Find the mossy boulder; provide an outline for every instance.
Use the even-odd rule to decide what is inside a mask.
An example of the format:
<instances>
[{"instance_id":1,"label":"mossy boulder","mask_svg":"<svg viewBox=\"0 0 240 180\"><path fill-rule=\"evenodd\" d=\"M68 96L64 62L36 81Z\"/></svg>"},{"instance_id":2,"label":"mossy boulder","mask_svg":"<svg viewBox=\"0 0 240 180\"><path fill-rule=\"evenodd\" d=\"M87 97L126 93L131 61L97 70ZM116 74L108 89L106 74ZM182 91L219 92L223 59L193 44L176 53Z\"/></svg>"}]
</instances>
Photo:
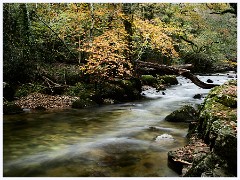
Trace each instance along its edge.
<instances>
[{"instance_id":1,"label":"mossy boulder","mask_svg":"<svg viewBox=\"0 0 240 180\"><path fill-rule=\"evenodd\" d=\"M120 84L105 83L103 84L102 84L100 89L98 89L97 94L103 99L109 99L107 98L113 99L119 101L121 101L123 98L125 94L125 92L124 88L119 85Z\"/></svg>"},{"instance_id":2,"label":"mossy boulder","mask_svg":"<svg viewBox=\"0 0 240 180\"><path fill-rule=\"evenodd\" d=\"M137 79L131 78L133 79L125 80L121 80L119 85L123 88L125 92L124 97L128 99L129 100L133 100L138 99L140 98L141 88L141 81Z\"/></svg>"},{"instance_id":3,"label":"mossy boulder","mask_svg":"<svg viewBox=\"0 0 240 180\"><path fill-rule=\"evenodd\" d=\"M228 173L226 161L222 160L221 161L221 157L212 152L209 153L199 158L196 158L193 162L191 166L191 168L187 169L186 173L182 175L185 177L230 177L233 175L229 173Z\"/></svg>"},{"instance_id":4,"label":"mossy boulder","mask_svg":"<svg viewBox=\"0 0 240 180\"><path fill-rule=\"evenodd\" d=\"M178 81L175 75L165 75L163 76L157 76L157 80L161 82L163 84L175 85L178 84Z\"/></svg>"},{"instance_id":5,"label":"mossy boulder","mask_svg":"<svg viewBox=\"0 0 240 180\"><path fill-rule=\"evenodd\" d=\"M205 100L200 114L198 127L198 131L201 131L204 138L206 142L211 142L216 139L220 132L223 131L231 134L236 135L237 112L236 106L237 102L237 86L233 84L235 83L230 81L218 87L213 88L209 93Z\"/></svg>"},{"instance_id":6,"label":"mossy boulder","mask_svg":"<svg viewBox=\"0 0 240 180\"><path fill-rule=\"evenodd\" d=\"M182 170L183 176L194 177L226 177L237 176L237 105L237 80L232 80L220 86L213 88L209 93L204 102L199 108L200 113L199 114L198 120L194 126L194 127L189 128L189 133L188 135L189 139L196 137L203 140L209 147L211 151L210 153L206 153L205 156L200 156L200 158L195 158L199 156L197 155L193 156L193 161L191 161L187 167Z\"/></svg>"},{"instance_id":7,"label":"mossy boulder","mask_svg":"<svg viewBox=\"0 0 240 180\"><path fill-rule=\"evenodd\" d=\"M218 102L222 104L227 107L234 108L238 107L237 106L237 87L236 80L232 80L226 83L221 86L213 88L209 94L208 94L207 98L209 99L213 99Z\"/></svg>"},{"instance_id":8,"label":"mossy boulder","mask_svg":"<svg viewBox=\"0 0 240 180\"><path fill-rule=\"evenodd\" d=\"M192 106L186 105L177 110L173 112L167 116L165 118L166 121L175 122L189 122L196 121L197 116L197 112Z\"/></svg>"},{"instance_id":9,"label":"mossy boulder","mask_svg":"<svg viewBox=\"0 0 240 180\"><path fill-rule=\"evenodd\" d=\"M142 84L144 85L155 86L153 85L158 83L158 82L157 78L151 75L142 75L141 78Z\"/></svg>"},{"instance_id":10,"label":"mossy boulder","mask_svg":"<svg viewBox=\"0 0 240 180\"><path fill-rule=\"evenodd\" d=\"M157 89L158 91L165 90L167 86L174 85L178 84L178 81L175 75L166 75L160 76L158 75L155 77L151 75L142 75L141 77L141 81L143 85L146 85L151 86Z\"/></svg>"},{"instance_id":11,"label":"mossy boulder","mask_svg":"<svg viewBox=\"0 0 240 180\"><path fill-rule=\"evenodd\" d=\"M141 81L138 79L131 78L133 79L124 80L120 79L116 79L112 81L101 82L90 84L88 84L81 82L76 83L75 86L71 86L65 94L67 95L80 97L81 101L90 99L98 104L106 104L106 99L111 99L111 105L113 101L114 103L131 100L135 100L140 98L141 96Z\"/></svg>"},{"instance_id":12,"label":"mossy boulder","mask_svg":"<svg viewBox=\"0 0 240 180\"><path fill-rule=\"evenodd\" d=\"M236 175L237 159L237 87L235 81L231 81L211 90L204 103L203 109L200 114L200 120L198 125L197 130L202 133L202 137L206 142L210 144L210 146L213 150L213 152L227 162L228 167L229 165L228 171L234 175Z\"/></svg>"},{"instance_id":13,"label":"mossy boulder","mask_svg":"<svg viewBox=\"0 0 240 180\"><path fill-rule=\"evenodd\" d=\"M16 114L24 112L23 111L23 109L19 106L12 102L5 102L3 106L3 114Z\"/></svg>"},{"instance_id":14,"label":"mossy boulder","mask_svg":"<svg viewBox=\"0 0 240 180\"><path fill-rule=\"evenodd\" d=\"M120 102L124 101L133 100L139 99L141 97L140 92L141 94L141 82L139 79L133 78L131 79L127 79L121 80L123 79L117 79L111 82L106 82L102 84L101 83L101 88L99 88L98 92L102 99L112 99L117 101L115 102Z\"/></svg>"}]
</instances>

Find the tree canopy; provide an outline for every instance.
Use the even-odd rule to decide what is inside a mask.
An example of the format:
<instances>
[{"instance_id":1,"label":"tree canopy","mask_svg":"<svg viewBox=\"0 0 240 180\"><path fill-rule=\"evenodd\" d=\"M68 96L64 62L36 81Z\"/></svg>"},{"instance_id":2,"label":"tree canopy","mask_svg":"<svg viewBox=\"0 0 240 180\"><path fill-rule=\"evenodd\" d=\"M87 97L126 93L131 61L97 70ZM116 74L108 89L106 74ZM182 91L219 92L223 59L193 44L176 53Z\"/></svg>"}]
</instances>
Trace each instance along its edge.
<instances>
[{"instance_id":1,"label":"tree canopy","mask_svg":"<svg viewBox=\"0 0 240 180\"><path fill-rule=\"evenodd\" d=\"M39 73L45 68L47 64L61 63L74 65L79 67L80 75L85 78L87 77L91 82L109 81L119 78L129 78L136 75L136 63L138 60L147 61L168 65L190 63L197 65L200 69L208 67L214 63L220 63L236 59L237 53L237 35L236 4L232 3L202 3L198 4L184 3L30 3L3 3L3 39L4 61L3 65L4 71L4 81L16 83L22 83L34 81L38 78Z\"/></svg>"}]
</instances>

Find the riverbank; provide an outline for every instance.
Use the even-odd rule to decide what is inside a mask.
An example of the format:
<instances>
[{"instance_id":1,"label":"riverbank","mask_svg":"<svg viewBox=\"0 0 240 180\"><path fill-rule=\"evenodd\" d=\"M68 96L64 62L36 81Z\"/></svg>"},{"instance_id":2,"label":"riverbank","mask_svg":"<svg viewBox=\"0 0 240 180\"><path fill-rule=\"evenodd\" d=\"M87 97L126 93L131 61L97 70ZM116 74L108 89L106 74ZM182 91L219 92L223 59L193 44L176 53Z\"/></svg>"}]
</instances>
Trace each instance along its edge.
<instances>
[{"instance_id":1,"label":"riverbank","mask_svg":"<svg viewBox=\"0 0 240 180\"><path fill-rule=\"evenodd\" d=\"M197 121L190 125L188 137L189 139L189 144L174 151L168 152L169 166L176 170L181 176L188 177L232 177L237 176L237 80L231 80L218 87L212 89L209 93L201 106Z\"/></svg>"},{"instance_id":2,"label":"riverbank","mask_svg":"<svg viewBox=\"0 0 240 180\"><path fill-rule=\"evenodd\" d=\"M77 108L83 108L92 107L97 105L116 104L123 102L127 102L141 99L143 97L141 93L148 87L152 88L153 87L157 89L158 91L163 90L172 85L179 84L175 76L167 75L154 77L151 75L143 75L140 79L134 78L128 80L124 80L116 79L115 81L102 83L97 85L80 82L76 83L75 86L71 86L66 89L60 94L54 94L54 95L47 93L37 85L31 84L22 85L16 92L14 97L16 100L4 102L4 114L11 114L22 113L21 109L26 110L40 110L59 109L70 108L68 107Z\"/></svg>"}]
</instances>

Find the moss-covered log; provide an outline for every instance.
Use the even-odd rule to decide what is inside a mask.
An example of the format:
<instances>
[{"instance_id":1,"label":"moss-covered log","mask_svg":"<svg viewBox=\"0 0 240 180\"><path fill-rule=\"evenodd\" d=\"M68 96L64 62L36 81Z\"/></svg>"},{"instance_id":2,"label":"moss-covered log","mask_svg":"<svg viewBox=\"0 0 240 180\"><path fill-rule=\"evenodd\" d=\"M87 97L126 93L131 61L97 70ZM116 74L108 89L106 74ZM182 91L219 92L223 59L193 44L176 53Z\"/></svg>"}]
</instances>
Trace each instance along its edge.
<instances>
[{"instance_id":1,"label":"moss-covered log","mask_svg":"<svg viewBox=\"0 0 240 180\"><path fill-rule=\"evenodd\" d=\"M196 85L204 89L210 89L219 85L213 84L209 84L205 83L200 80L187 69L185 69L182 67L180 68L171 66L163 65L155 63L149 62L137 61L138 66L137 66L139 74L157 74L164 75L162 74L180 75L189 79ZM189 68L189 65L187 65L186 68Z\"/></svg>"}]
</instances>

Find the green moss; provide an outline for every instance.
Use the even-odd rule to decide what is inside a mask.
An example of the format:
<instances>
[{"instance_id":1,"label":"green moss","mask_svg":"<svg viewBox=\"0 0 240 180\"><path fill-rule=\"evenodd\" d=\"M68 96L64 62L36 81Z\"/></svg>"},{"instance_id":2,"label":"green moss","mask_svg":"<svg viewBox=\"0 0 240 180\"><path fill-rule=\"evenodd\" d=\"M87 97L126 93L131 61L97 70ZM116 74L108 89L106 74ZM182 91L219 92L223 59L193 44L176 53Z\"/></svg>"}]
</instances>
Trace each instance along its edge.
<instances>
[{"instance_id":1,"label":"green moss","mask_svg":"<svg viewBox=\"0 0 240 180\"><path fill-rule=\"evenodd\" d=\"M139 81L135 79L130 79L132 80L121 80L119 86L120 84L120 87L124 89L125 93L124 91L125 94L124 94L128 100L132 100L139 99L140 97L141 87L139 87L141 83L140 81L139 83Z\"/></svg>"},{"instance_id":2,"label":"green moss","mask_svg":"<svg viewBox=\"0 0 240 180\"><path fill-rule=\"evenodd\" d=\"M237 138L231 126L225 125L218 131L218 134L216 139L214 142L213 152L221 157L221 159L225 160L227 162L228 166L228 171L231 173L236 175L237 169Z\"/></svg>"},{"instance_id":3,"label":"green moss","mask_svg":"<svg viewBox=\"0 0 240 180\"><path fill-rule=\"evenodd\" d=\"M120 83L121 86L127 89L132 89L133 87L133 85L131 81L129 80L121 80Z\"/></svg>"},{"instance_id":4,"label":"green moss","mask_svg":"<svg viewBox=\"0 0 240 180\"><path fill-rule=\"evenodd\" d=\"M225 85L230 85L237 86L237 80L230 80L226 82Z\"/></svg>"},{"instance_id":5,"label":"green moss","mask_svg":"<svg viewBox=\"0 0 240 180\"><path fill-rule=\"evenodd\" d=\"M236 108L237 106L237 89L236 80L232 80L218 87L213 88L209 93L207 97L207 99L210 98L215 98L216 101L219 102L228 107L231 107Z\"/></svg>"},{"instance_id":6,"label":"green moss","mask_svg":"<svg viewBox=\"0 0 240 180\"><path fill-rule=\"evenodd\" d=\"M153 85L158 83L158 82L157 78L156 78L151 75L142 75L141 78L142 84L145 85L153 86Z\"/></svg>"},{"instance_id":7,"label":"green moss","mask_svg":"<svg viewBox=\"0 0 240 180\"><path fill-rule=\"evenodd\" d=\"M235 110L224 105L218 102L217 102L215 98L208 98L205 102L204 108L201 110L200 117L200 121L202 121L200 126L199 129L203 135L204 137L208 139L208 135L212 126L213 122L218 121L218 122L223 121L229 121L236 120L236 112ZM217 125L217 122L216 123Z\"/></svg>"},{"instance_id":8,"label":"green moss","mask_svg":"<svg viewBox=\"0 0 240 180\"><path fill-rule=\"evenodd\" d=\"M194 131L194 135L197 135L203 139L210 146L211 152L204 157L199 159L194 157L192 165L188 167L188 168L184 176L190 177L199 176L206 176L210 177L211 176L215 177L224 176L228 177L237 175L237 105L237 85L236 81L230 81L222 85L214 88L209 92L209 93L204 102L199 109L200 113L198 122L192 131Z\"/></svg>"},{"instance_id":9,"label":"green moss","mask_svg":"<svg viewBox=\"0 0 240 180\"><path fill-rule=\"evenodd\" d=\"M178 81L175 75L165 75L163 76L157 76L157 80L162 84L167 84L174 85L178 84Z\"/></svg>"},{"instance_id":10,"label":"green moss","mask_svg":"<svg viewBox=\"0 0 240 180\"><path fill-rule=\"evenodd\" d=\"M166 122L167 121L176 122L191 122L196 120L196 117L197 113L195 109L192 106L186 105L184 106L178 110L177 110L173 112L169 115L165 117Z\"/></svg>"},{"instance_id":11,"label":"green moss","mask_svg":"<svg viewBox=\"0 0 240 180\"><path fill-rule=\"evenodd\" d=\"M119 100L123 99L123 97L125 93L124 87L123 89L120 85L117 84L105 83L102 86L102 87L99 91L100 96L105 99L107 98L116 99L114 100Z\"/></svg>"},{"instance_id":12,"label":"green moss","mask_svg":"<svg viewBox=\"0 0 240 180\"><path fill-rule=\"evenodd\" d=\"M24 84L20 86L17 90L15 94L16 97L20 97L27 96L28 94L36 92L41 93L45 93L47 88L44 86L38 83L27 83L29 84Z\"/></svg>"},{"instance_id":13,"label":"green moss","mask_svg":"<svg viewBox=\"0 0 240 180\"><path fill-rule=\"evenodd\" d=\"M94 91L93 88L88 85L79 82L74 85L76 86L71 86L65 93L66 95L73 96L77 96L81 98L81 99L85 99L90 98L94 95Z\"/></svg>"},{"instance_id":14,"label":"green moss","mask_svg":"<svg viewBox=\"0 0 240 180\"><path fill-rule=\"evenodd\" d=\"M189 170L188 170L184 176L185 177L201 177L202 174L206 172L207 172L213 175L213 171L216 166L217 163L219 166L223 166L225 162L226 161L221 160L221 158L215 154L214 153L210 153L204 156L201 156L201 158L194 161L192 165Z\"/></svg>"}]
</instances>

